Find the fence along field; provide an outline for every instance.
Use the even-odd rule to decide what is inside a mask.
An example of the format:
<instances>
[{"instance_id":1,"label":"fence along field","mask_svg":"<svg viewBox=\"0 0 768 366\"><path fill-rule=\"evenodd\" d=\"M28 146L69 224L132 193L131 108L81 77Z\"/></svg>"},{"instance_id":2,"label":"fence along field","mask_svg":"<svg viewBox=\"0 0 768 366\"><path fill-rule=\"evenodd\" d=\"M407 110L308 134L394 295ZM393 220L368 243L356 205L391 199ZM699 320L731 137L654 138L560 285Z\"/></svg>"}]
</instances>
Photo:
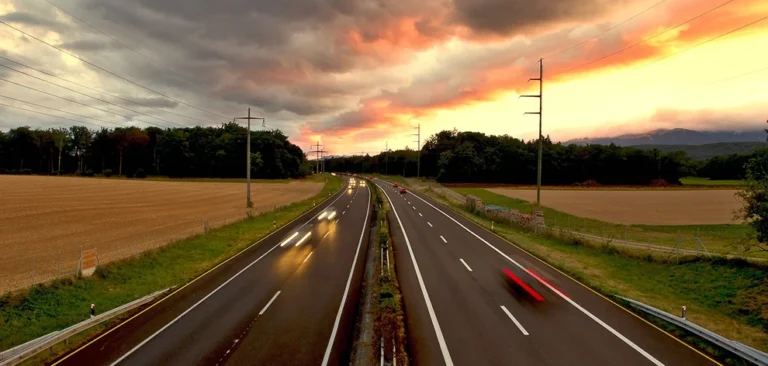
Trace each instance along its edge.
<instances>
[{"instance_id":1,"label":"fence along field","mask_svg":"<svg viewBox=\"0 0 768 366\"><path fill-rule=\"evenodd\" d=\"M51 280L58 277L77 274L80 250L97 248L99 262L103 263L131 256L182 238L202 233L204 219L211 229L246 217L244 184L220 183L163 182L32 176L14 176L0 175L0 272L0 293ZM253 213L265 212L290 203L310 198L322 189L322 183L310 182L292 182L288 183L252 183Z\"/></svg>"}]
</instances>

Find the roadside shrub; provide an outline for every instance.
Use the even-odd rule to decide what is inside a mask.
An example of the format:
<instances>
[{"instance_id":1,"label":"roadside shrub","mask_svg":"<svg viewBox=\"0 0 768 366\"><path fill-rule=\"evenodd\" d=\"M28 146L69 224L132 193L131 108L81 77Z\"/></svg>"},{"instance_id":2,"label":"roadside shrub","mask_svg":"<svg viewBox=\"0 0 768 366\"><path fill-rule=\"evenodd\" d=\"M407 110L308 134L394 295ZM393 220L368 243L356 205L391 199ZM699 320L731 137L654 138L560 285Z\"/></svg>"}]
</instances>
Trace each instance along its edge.
<instances>
[{"instance_id":1,"label":"roadside shrub","mask_svg":"<svg viewBox=\"0 0 768 366\"><path fill-rule=\"evenodd\" d=\"M83 175L87 177L92 177L94 176L94 172L90 169L88 169Z\"/></svg>"},{"instance_id":2,"label":"roadside shrub","mask_svg":"<svg viewBox=\"0 0 768 366\"><path fill-rule=\"evenodd\" d=\"M143 169L139 168L135 173L134 176L135 178L139 178L142 179L147 177L147 175L145 171Z\"/></svg>"},{"instance_id":3,"label":"roadside shrub","mask_svg":"<svg viewBox=\"0 0 768 366\"><path fill-rule=\"evenodd\" d=\"M111 177L113 174L113 170L109 169L104 169L102 173L105 177Z\"/></svg>"},{"instance_id":4,"label":"roadside shrub","mask_svg":"<svg viewBox=\"0 0 768 366\"><path fill-rule=\"evenodd\" d=\"M19 174L24 175L31 175L32 173L31 169L21 169L19 172Z\"/></svg>"}]
</instances>

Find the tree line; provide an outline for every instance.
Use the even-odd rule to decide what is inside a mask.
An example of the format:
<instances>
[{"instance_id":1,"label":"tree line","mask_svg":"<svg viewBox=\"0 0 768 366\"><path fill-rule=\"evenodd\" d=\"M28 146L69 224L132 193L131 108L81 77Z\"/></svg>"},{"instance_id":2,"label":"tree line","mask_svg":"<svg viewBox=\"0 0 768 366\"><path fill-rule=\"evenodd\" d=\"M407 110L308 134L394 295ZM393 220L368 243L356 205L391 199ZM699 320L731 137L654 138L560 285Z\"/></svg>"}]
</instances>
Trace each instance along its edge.
<instances>
[{"instance_id":1,"label":"tree line","mask_svg":"<svg viewBox=\"0 0 768 366\"><path fill-rule=\"evenodd\" d=\"M418 175L436 178L441 182L536 184L538 144L536 140L524 141L507 135L497 136L474 132L459 132L454 130L440 132L430 137L421 149L421 165L419 170L418 163L419 151L409 150L400 150L374 155L329 158L326 163L327 171L344 171L362 173L380 173L413 176ZM745 164L749 156L735 158L719 156L704 162L696 162L683 151L663 152L657 149L643 149L613 145L565 145L552 142L548 137L543 140L543 184L554 185L568 185L589 182L614 185L645 185L665 181L670 184L678 184L681 177L700 174L719 179L724 176L731 176L718 162L726 160L729 167L743 177Z\"/></svg>"},{"instance_id":2,"label":"tree line","mask_svg":"<svg viewBox=\"0 0 768 366\"><path fill-rule=\"evenodd\" d=\"M220 126L212 127L162 128L152 127L143 128L132 127L92 130L82 126L74 126L67 128L35 129L28 127L18 127L5 132L0 131L0 172L10 174L66 174L89 175L99 174L143 177L148 174L176 177L243 177L247 161L245 156L247 136L246 128L233 123L225 123ZM302 177L311 174L312 170L301 148L289 142L287 137L279 130L251 131L251 149L252 177L271 179Z\"/></svg>"}]
</instances>

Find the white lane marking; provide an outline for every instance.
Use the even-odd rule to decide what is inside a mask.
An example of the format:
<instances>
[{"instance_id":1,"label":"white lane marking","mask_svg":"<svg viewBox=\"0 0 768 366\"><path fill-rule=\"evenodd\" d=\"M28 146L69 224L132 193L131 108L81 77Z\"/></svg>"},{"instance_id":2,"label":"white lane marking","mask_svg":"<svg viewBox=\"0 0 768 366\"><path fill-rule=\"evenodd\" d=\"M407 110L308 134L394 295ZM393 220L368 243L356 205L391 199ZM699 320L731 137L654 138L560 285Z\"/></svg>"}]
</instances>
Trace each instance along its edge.
<instances>
[{"instance_id":1,"label":"white lane marking","mask_svg":"<svg viewBox=\"0 0 768 366\"><path fill-rule=\"evenodd\" d=\"M506 314L514 323L522 333L523 334L527 336L529 334L526 330L516 318L510 313L506 307L502 305L501 308Z\"/></svg>"},{"instance_id":2,"label":"white lane marking","mask_svg":"<svg viewBox=\"0 0 768 366\"><path fill-rule=\"evenodd\" d=\"M347 299L359 254L368 223L368 221L370 210L366 208L366 216L363 222L362 229L358 245L355 254L346 285L335 320L334 325L325 353L321 366L327 366L328 364L332 349L340 322L344 306ZM368 200L370 203L371 197L371 193L368 189Z\"/></svg>"},{"instance_id":3,"label":"white lane marking","mask_svg":"<svg viewBox=\"0 0 768 366\"><path fill-rule=\"evenodd\" d=\"M433 226L429 221L428 224L430 227L434 227Z\"/></svg>"},{"instance_id":4,"label":"white lane marking","mask_svg":"<svg viewBox=\"0 0 768 366\"><path fill-rule=\"evenodd\" d=\"M419 212L420 217L422 217L424 216L420 213Z\"/></svg>"},{"instance_id":5,"label":"white lane marking","mask_svg":"<svg viewBox=\"0 0 768 366\"><path fill-rule=\"evenodd\" d=\"M342 215L344 215L346 211L344 211L343 210Z\"/></svg>"},{"instance_id":6,"label":"white lane marking","mask_svg":"<svg viewBox=\"0 0 768 366\"><path fill-rule=\"evenodd\" d=\"M412 206L415 211L416 209L416 207L414 206Z\"/></svg>"},{"instance_id":7,"label":"white lane marking","mask_svg":"<svg viewBox=\"0 0 768 366\"><path fill-rule=\"evenodd\" d=\"M441 235L440 237L444 243L447 243L447 240Z\"/></svg>"},{"instance_id":8,"label":"white lane marking","mask_svg":"<svg viewBox=\"0 0 768 366\"><path fill-rule=\"evenodd\" d=\"M416 274L427 308L431 320L446 366L453 366L453 364L444 336L442 332L429 296L421 274L413 251L407 234L403 226L402 222L392 201L387 193L385 193L399 224L400 228L403 233L407 246Z\"/></svg>"},{"instance_id":9,"label":"white lane marking","mask_svg":"<svg viewBox=\"0 0 768 366\"><path fill-rule=\"evenodd\" d=\"M110 365L114 366L118 364L137 350L150 341L185 315L191 311L226 285L248 269L281 245L277 244L255 260L234 275L192 306L172 320L160 329L151 335ZM298 228L304 227L316 218L321 212L318 212ZM344 195L342 194L325 207L330 207ZM247 250L254 245L268 238L269 236L258 241L244 250Z\"/></svg>"},{"instance_id":10,"label":"white lane marking","mask_svg":"<svg viewBox=\"0 0 768 366\"><path fill-rule=\"evenodd\" d=\"M333 223L338 223L339 219L335 219L337 220Z\"/></svg>"},{"instance_id":11,"label":"white lane marking","mask_svg":"<svg viewBox=\"0 0 768 366\"><path fill-rule=\"evenodd\" d=\"M313 253L314 252L310 252L309 254L302 263L304 263L310 258Z\"/></svg>"},{"instance_id":12,"label":"white lane marking","mask_svg":"<svg viewBox=\"0 0 768 366\"><path fill-rule=\"evenodd\" d=\"M473 271L464 260L460 258L460 260L465 267L466 267L469 272L472 272Z\"/></svg>"},{"instance_id":13,"label":"white lane marking","mask_svg":"<svg viewBox=\"0 0 768 366\"><path fill-rule=\"evenodd\" d=\"M268 308L274 301L279 295L281 292L282 291L277 291L276 293L271 299L259 313L260 316L263 315Z\"/></svg>"},{"instance_id":14,"label":"white lane marking","mask_svg":"<svg viewBox=\"0 0 768 366\"><path fill-rule=\"evenodd\" d=\"M624 342L657 366L663 366L665 365L620 333L571 299L544 281L538 281L540 282L579 310L593 320ZM526 271L528 270L501 251L497 248L465 226L452 217L430 203L418 196L414 195L414 196L445 216L484 243L499 254L518 267Z\"/></svg>"},{"instance_id":15,"label":"white lane marking","mask_svg":"<svg viewBox=\"0 0 768 366\"><path fill-rule=\"evenodd\" d=\"M330 231L326 233L321 240L325 239L330 233Z\"/></svg>"}]
</instances>

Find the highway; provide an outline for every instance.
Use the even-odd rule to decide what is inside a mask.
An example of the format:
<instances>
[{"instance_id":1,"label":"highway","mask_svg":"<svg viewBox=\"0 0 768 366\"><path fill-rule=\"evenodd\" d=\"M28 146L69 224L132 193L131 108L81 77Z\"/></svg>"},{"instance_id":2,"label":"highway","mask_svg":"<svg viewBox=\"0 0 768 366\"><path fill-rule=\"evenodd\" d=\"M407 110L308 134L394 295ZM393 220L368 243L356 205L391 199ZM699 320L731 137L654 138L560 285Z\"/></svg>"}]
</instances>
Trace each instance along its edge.
<instances>
[{"instance_id":1,"label":"highway","mask_svg":"<svg viewBox=\"0 0 768 366\"><path fill-rule=\"evenodd\" d=\"M717 363L624 309L474 223L426 197L409 192L402 194L388 182L376 180L394 207L390 215L398 276L403 294L408 332L408 352L415 365L711 365ZM536 302L529 293L512 291L501 275L505 269L519 277L545 300Z\"/></svg>"},{"instance_id":2,"label":"highway","mask_svg":"<svg viewBox=\"0 0 768 366\"><path fill-rule=\"evenodd\" d=\"M297 220L226 262L54 363L64 365L168 365L271 364L334 365L348 363L350 353L368 239L371 195L368 186L355 185L344 189Z\"/></svg>"}]
</instances>

